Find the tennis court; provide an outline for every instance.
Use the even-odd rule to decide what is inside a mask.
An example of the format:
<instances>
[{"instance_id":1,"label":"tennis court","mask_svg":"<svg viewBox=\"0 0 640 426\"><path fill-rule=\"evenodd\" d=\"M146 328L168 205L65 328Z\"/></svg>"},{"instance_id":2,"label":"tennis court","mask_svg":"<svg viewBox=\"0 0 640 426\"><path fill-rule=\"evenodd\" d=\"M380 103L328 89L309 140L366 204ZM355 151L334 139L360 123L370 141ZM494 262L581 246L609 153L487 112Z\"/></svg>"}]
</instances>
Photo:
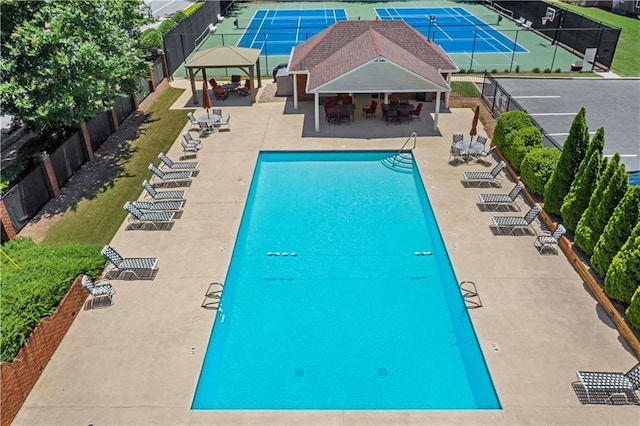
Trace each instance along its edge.
<instances>
[{"instance_id":1,"label":"tennis court","mask_svg":"<svg viewBox=\"0 0 640 426\"><path fill-rule=\"evenodd\" d=\"M306 40L338 21L344 21L348 19L345 9L325 9L288 10L284 9L261 9L256 12L238 43L238 47L261 49L263 54L280 55L288 55L296 44Z\"/></svg>"},{"instance_id":2,"label":"tennis court","mask_svg":"<svg viewBox=\"0 0 640 426\"><path fill-rule=\"evenodd\" d=\"M391 8L375 8L377 15L383 20L401 20L408 23L428 38L439 44L448 53L493 53L526 52L526 49L516 43L477 17L461 7L422 8L418 7L408 8Z\"/></svg>"}]
</instances>

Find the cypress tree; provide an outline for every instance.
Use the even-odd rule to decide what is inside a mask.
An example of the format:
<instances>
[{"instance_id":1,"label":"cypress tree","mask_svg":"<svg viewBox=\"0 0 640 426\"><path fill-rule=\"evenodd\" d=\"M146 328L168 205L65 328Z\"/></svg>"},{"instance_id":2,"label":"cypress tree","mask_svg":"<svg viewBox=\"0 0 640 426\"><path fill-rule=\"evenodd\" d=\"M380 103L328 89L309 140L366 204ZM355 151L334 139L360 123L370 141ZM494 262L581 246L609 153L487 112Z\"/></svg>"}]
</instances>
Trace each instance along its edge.
<instances>
[{"instance_id":1,"label":"cypress tree","mask_svg":"<svg viewBox=\"0 0 640 426\"><path fill-rule=\"evenodd\" d=\"M637 289L640 285L640 222L638 222L625 243L613 259L605 278L604 290L607 295L612 298L627 303L631 302L635 292L637 295ZM638 326L640 326L640 299L638 299L637 312Z\"/></svg>"},{"instance_id":2,"label":"cypress tree","mask_svg":"<svg viewBox=\"0 0 640 426\"><path fill-rule=\"evenodd\" d=\"M640 286L639 286L632 298L629 306L625 312L627 318L631 325L638 330L640 330Z\"/></svg>"},{"instance_id":3,"label":"cypress tree","mask_svg":"<svg viewBox=\"0 0 640 426\"><path fill-rule=\"evenodd\" d=\"M626 191L622 199L615 208L611 217L607 223L602 234L594 248L594 253L591 259L591 266L600 277L605 277L614 257L627 240L638 221L640 210L640 186L629 186Z\"/></svg>"},{"instance_id":4,"label":"cypress tree","mask_svg":"<svg viewBox=\"0 0 640 426\"><path fill-rule=\"evenodd\" d=\"M588 207L582 215L577 225L574 237L574 241L579 248L588 255L592 254L593 245L590 245L593 224L595 215L599 204L602 199L602 196L619 164L620 156L616 152L608 163L606 159L602 162L606 164L599 180L597 186L590 199Z\"/></svg>"},{"instance_id":5,"label":"cypress tree","mask_svg":"<svg viewBox=\"0 0 640 426\"><path fill-rule=\"evenodd\" d=\"M588 206L591 197L597 185L602 161L602 152L594 150L589 158L585 158L581 164L581 168L571 186L570 192L567 195L561 208L562 219L565 227L571 231L575 231L577 225L582 215Z\"/></svg>"},{"instance_id":6,"label":"cypress tree","mask_svg":"<svg viewBox=\"0 0 640 426\"><path fill-rule=\"evenodd\" d=\"M579 167L578 174L580 174L583 170L586 165L585 160L587 163L594 151L598 151L602 155L604 148L605 143L604 134L604 128L600 127L596 132L588 146L588 148L584 158Z\"/></svg>"},{"instance_id":7,"label":"cypress tree","mask_svg":"<svg viewBox=\"0 0 640 426\"><path fill-rule=\"evenodd\" d=\"M602 198L597 208L591 224L591 233L585 247L585 253L591 256L596 245L615 208L623 197L628 187L628 176L624 165L620 164L617 168L608 184L606 189L602 195Z\"/></svg>"},{"instance_id":8,"label":"cypress tree","mask_svg":"<svg viewBox=\"0 0 640 426\"><path fill-rule=\"evenodd\" d=\"M570 189L571 185L588 148L589 140L588 130L585 117L585 109L581 108L574 119L568 136L564 143L561 156L557 166L549 181L546 183L543 197L545 210L550 213L559 215L564 200Z\"/></svg>"}]
</instances>

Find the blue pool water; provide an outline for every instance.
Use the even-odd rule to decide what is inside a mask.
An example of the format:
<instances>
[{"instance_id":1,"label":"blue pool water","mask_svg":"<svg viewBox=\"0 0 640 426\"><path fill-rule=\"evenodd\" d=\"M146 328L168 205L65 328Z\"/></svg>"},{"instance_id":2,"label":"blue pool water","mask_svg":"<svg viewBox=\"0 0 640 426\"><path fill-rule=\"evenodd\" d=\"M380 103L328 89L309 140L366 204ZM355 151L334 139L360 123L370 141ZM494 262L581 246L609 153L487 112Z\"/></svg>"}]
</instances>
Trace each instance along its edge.
<instances>
[{"instance_id":1,"label":"blue pool water","mask_svg":"<svg viewBox=\"0 0 640 426\"><path fill-rule=\"evenodd\" d=\"M629 184L632 185L640 186L640 171L636 171L634 172L630 172L629 175Z\"/></svg>"},{"instance_id":2,"label":"blue pool water","mask_svg":"<svg viewBox=\"0 0 640 426\"><path fill-rule=\"evenodd\" d=\"M500 407L425 191L415 165L410 173L390 169L384 162L391 152L307 152L266 152L260 154L218 310L193 401L192 409L495 409Z\"/></svg>"}]
</instances>

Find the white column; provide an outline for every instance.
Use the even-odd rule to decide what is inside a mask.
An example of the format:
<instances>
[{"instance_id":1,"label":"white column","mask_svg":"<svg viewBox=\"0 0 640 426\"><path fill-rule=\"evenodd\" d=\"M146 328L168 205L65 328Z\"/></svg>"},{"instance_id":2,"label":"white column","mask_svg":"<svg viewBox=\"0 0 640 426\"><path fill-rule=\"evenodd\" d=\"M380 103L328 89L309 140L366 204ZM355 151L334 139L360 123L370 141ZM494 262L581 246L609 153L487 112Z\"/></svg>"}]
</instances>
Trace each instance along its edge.
<instances>
[{"instance_id":1,"label":"white column","mask_svg":"<svg viewBox=\"0 0 640 426\"><path fill-rule=\"evenodd\" d=\"M445 107L448 108L449 108L450 91L446 93L445 103ZM447 78L446 80L449 85L450 88L451 86L451 73L449 73L447 74Z\"/></svg>"},{"instance_id":2,"label":"white column","mask_svg":"<svg viewBox=\"0 0 640 426\"><path fill-rule=\"evenodd\" d=\"M317 91L314 95L314 111L315 127L315 131L318 132L320 131L320 127L319 125L320 121L319 106L319 94Z\"/></svg>"},{"instance_id":3,"label":"white column","mask_svg":"<svg viewBox=\"0 0 640 426\"><path fill-rule=\"evenodd\" d=\"M440 104L440 100L441 92L437 92L436 99L435 111L434 120L434 125L433 130L436 131L438 130L438 123Z\"/></svg>"},{"instance_id":4,"label":"white column","mask_svg":"<svg viewBox=\"0 0 640 426\"><path fill-rule=\"evenodd\" d=\"M294 106L294 110L298 110L298 102L297 83L297 74L292 74L293 76L293 96Z\"/></svg>"},{"instance_id":5,"label":"white column","mask_svg":"<svg viewBox=\"0 0 640 426\"><path fill-rule=\"evenodd\" d=\"M389 94L385 92L384 95L384 103L387 104L389 103Z\"/></svg>"}]
</instances>

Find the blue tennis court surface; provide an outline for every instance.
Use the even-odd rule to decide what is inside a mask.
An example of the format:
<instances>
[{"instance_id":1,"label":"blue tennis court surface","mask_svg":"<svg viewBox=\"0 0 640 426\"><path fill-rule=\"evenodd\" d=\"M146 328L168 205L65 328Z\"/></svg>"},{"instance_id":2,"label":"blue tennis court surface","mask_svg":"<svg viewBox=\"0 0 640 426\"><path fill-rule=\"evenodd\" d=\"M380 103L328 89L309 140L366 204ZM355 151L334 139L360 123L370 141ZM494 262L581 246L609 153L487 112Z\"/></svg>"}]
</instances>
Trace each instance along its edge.
<instances>
[{"instance_id":1,"label":"blue tennis court surface","mask_svg":"<svg viewBox=\"0 0 640 426\"><path fill-rule=\"evenodd\" d=\"M499 53L524 52L528 51L512 40L493 28L488 24L459 6L452 8L375 8L377 15L383 20L403 20L427 37L441 46L448 53Z\"/></svg>"},{"instance_id":2,"label":"blue tennis court surface","mask_svg":"<svg viewBox=\"0 0 640 426\"><path fill-rule=\"evenodd\" d=\"M263 55L289 55L293 47L299 43L306 40L338 21L344 21L348 19L345 9L321 9L287 10L260 9L255 14L238 43L238 47L261 49Z\"/></svg>"}]
</instances>

